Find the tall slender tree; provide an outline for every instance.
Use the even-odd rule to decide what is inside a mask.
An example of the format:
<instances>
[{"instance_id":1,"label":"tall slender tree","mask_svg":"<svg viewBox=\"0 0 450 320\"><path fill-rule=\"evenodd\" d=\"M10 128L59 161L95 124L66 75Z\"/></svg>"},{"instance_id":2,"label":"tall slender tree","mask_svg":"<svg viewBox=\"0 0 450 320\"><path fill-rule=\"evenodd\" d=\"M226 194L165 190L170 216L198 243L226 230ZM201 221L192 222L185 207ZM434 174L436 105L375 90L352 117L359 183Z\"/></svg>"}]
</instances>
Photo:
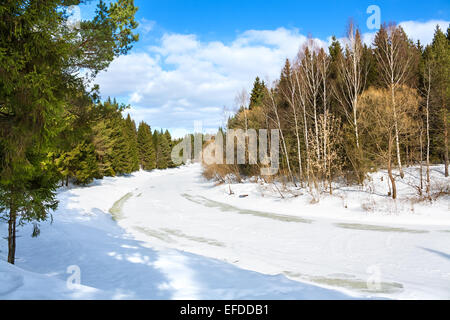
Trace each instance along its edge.
<instances>
[{"instance_id":1,"label":"tall slender tree","mask_svg":"<svg viewBox=\"0 0 450 320\"><path fill-rule=\"evenodd\" d=\"M435 70L432 83L432 93L433 103L437 108L439 116L437 120L442 130L437 130L443 133L437 136L439 136L442 147L440 151L444 158L445 166L445 175L447 178L449 174L448 163L449 165L448 150L448 131L449 121L450 88L450 42L440 28L437 25L433 40L430 46L430 60L433 61L434 70Z\"/></svg>"},{"instance_id":2,"label":"tall slender tree","mask_svg":"<svg viewBox=\"0 0 450 320\"><path fill-rule=\"evenodd\" d=\"M391 102L394 119L394 131L397 162L402 179L404 175L402 164L400 146L400 136L397 115L398 103L396 98L396 94L399 88L407 82L410 75L412 61L411 48L411 44L402 28L393 24L388 25L383 25L377 33L374 41L376 58L378 63L379 73L383 83L391 91Z\"/></svg>"},{"instance_id":3,"label":"tall slender tree","mask_svg":"<svg viewBox=\"0 0 450 320\"><path fill-rule=\"evenodd\" d=\"M143 170L151 170L156 168L156 159L155 148L153 142L152 134L151 129L149 125L142 121L139 125L137 138L138 144L140 165Z\"/></svg>"}]
</instances>

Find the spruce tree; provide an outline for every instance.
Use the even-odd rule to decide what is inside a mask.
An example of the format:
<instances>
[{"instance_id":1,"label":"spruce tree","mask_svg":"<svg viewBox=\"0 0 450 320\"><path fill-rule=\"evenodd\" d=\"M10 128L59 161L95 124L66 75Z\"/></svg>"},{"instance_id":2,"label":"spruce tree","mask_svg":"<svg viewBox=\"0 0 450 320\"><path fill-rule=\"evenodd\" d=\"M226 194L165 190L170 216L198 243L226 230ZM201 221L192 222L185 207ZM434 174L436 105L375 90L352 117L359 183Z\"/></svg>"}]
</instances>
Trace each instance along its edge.
<instances>
[{"instance_id":1,"label":"spruce tree","mask_svg":"<svg viewBox=\"0 0 450 320\"><path fill-rule=\"evenodd\" d=\"M154 145L150 126L145 123L146 122L141 122L139 126L137 135L139 154L139 159L142 170L153 170L156 166L156 158L155 149Z\"/></svg>"},{"instance_id":2,"label":"spruce tree","mask_svg":"<svg viewBox=\"0 0 450 320\"><path fill-rule=\"evenodd\" d=\"M127 147L128 151L128 167L127 172L131 173L132 172L139 170L139 158L138 147L136 127L135 122L131 118L128 113L125 123L125 135L128 143Z\"/></svg>"},{"instance_id":3,"label":"spruce tree","mask_svg":"<svg viewBox=\"0 0 450 320\"><path fill-rule=\"evenodd\" d=\"M112 121L112 125L114 129L113 136L112 134L111 138L113 142L112 159L112 166L115 173L119 175L127 173L131 173L130 167L129 144L126 127L125 120L121 118L117 118Z\"/></svg>"},{"instance_id":4,"label":"spruce tree","mask_svg":"<svg viewBox=\"0 0 450 320\"><path fill-rule=\"evenodd\" d=\"M256 77L250 97L250 99L249 110L250 110L256 106L261 106L262 104L263 99L265 90L264 91L265 86L264 81L261 82L259 77Z\"/></svg>"},{"instance_id":5,"label":"spruce tree","mask_svg":"<svg viewBox=\"0 0 450 320\"><path fill-rule=\"evenodd\" d=\"M113 130L106 120L102 120L95 124L92 129L93 131L93 143L97 159L99 178L106 176L114 176L115 174L112 163L113 141L111 138L113 134Z\"/></svg>"},{"instance_id":6,"label":"spruce tree","mask_svg":"<svg viewBox=\"0 0 450 320\"><path fill-rule=\"evenodd\" d=\"M94 144L84 142L77 145L74 149L69 152L63 153L55 162L55 163L61 174L65 179L67 185L70 177L73 177L76 184L86 185L93 181L98 175L99 170L96 157Z\"/></svg>"},{"instance_id":7,"label":"spruce tree","mask_svg":"<svg viewBox=\"0 0 450 320\"><path fill-rule=\"evenodd\" d=\"M450 104L450 43L446 36L438 26L437 26L432 43L430 47L430 57L433 62L434 68L431 87L432 87L432 106L435 111L433 113L433 126L432 130L437 133L432 142L435 148L444 160L445 164L445 176L447 177L449 174L448 166L449 162L448 153L448 131L450 116L449 106Z\"/></svg>"},{"instance_id":8,"label":"spruce tree","mask_svg":"<svg viewBox=\"0 0 450 320\"><path fill-rule=\"evenodd\" d=\"M168 151L167 160L167 164L169 168L174 168L175 166L171 158L171 152L174 145L173 144L172 138L169 131L166 128L166 132L165 130L164 135L167 141L168 145Z\"/></svg>"},{"instance_id":9,"label":"spruce tree","mask_svg":"<svg viewBox=\"0 0 450 320\"><path fill-rule=\"evenodd\" d=\"M157 164L156 164L158 169L165 169L169 167L171 160L170 162L170 158L171 152L170 145L166 137L162 132L158 136L158 143L157 147L158 159Z\"/></svg>"},{"instance_id":10,"label":"spruce tree","mask_svg":"<svg viewBox=\"0 0 450 320\"><path fill-rule=\"evenodd\" d=\"M170 145L166 137L162 131L163 130L159 131L155 130L153 134L153 142L155 147L156 153L156 168L159 169L165 169L169 167L169 163L171 154Z\"/></svg>"}]
</instances>

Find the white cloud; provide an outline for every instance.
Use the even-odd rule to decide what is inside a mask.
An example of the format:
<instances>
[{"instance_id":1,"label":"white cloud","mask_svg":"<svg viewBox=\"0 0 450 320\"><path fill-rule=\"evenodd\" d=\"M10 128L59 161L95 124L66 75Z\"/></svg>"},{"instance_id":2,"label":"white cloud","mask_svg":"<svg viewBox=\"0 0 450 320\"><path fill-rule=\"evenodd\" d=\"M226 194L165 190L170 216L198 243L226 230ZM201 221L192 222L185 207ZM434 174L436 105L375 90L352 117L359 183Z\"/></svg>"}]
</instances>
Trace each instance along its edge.
<instances>
[{"instance_id":1,"label":"white cloud","mask_svg":"<svg viewBox=\"0 0 450 320\"><path fill-rule=\"evenodd\" d=\"M139 21L139 25L138 30L140 34L147 34L155 28L156 22L151 20L148 20L144 18L143 18Z\"/></svg>"},{"instance_id":2,"label":"white cloud","mask_svg":"<svg viewBox=\"0 0 450 320\"><path fill-rule=\"evenodd\" d=\"M434 35L435 30L437 25L439 25L442 31L445 33L449 25L450 21L438 20L431 20L426 22L412 21L405 21L398 24L404 29L404 30L410 39L411 39L415 42L420 39L421 45L426 45L431 43ZM362 35L362 39L364 43L368 45L372 45L376 34L376 32L367 32Z\"/></svg>"},{"instance_id":3,"label":"white cloud","mask_svg":"<svg viewBox=\"0 0 450 320\"><path fill-rule=\"evenodd\" d=\"M370 32L362 34L362 39L363 43L370 47L373 43L376 35L376 32Z\"/></svg>"},{"instance_id":4,"label":"white cloud","mask_svg":"<svg viewBox=\"0 0 450 320\"><path fill-rule=\"evenodd\" d=\"M307 38L296 30L280 28L275 30L250 30L239 35L229 45L219 41L203 42L194 35L172 34L163 35L158 46L148 47L144 53L133 53L118 58L111 64L107 72L101 73L97 79L103 96L125 96L134 107L128 111L138 121L144 120L153 126L168 128L175 132L183 132L182 128L192 128L194 120L201 120L205 129L216 128L224 123L223 106L232 107L236 93L243 88L250 90L255 77L259 75L263 79L274 80L278 77L286 57L293 58ZM319 45L327 45L322 40Z\"/></svg>"},{"instance_id":5,"label":"white cloud","mask_svg":"<svg viewBox=\"0 0 450 320\"><path fill-rule=\"evenodd\" d=\"M120 57L113 62L107 72L101 73L97 78L103 97L111 96L126 97L133 106L130 112L137 121L144 120L153 126L167 128L179 133L193 127L194 120L201 120L205 129L216 128L224 123L224 105L229 109L234 107L236 93L244 88L250 90L256 76L271 81L277 79L286 58L294 58L307 37L295 29L279 28L275 30L251 30L241 33L230 43L215 41L206 42L191 34L164 34L159 41L159 45L146 48L145 52L135 53ZM445 21L418 22L407 21L401 24L410 37L421 40L424 44L430 42L437 23L444 31L449 23ZM375 33L364 33L363 42L370 44ZM320 47L327 47L330 41L316 40Z\"/></svg>"},{"instance_id":6,"label":"white cloud","mask_svg":"<svg viewBox=\"0 0 450 320\"><path fill-rule=\"evenodd\" d=\"M428 44L432 41L437 24L440 26L441 30L445 33L449 25L450 21L438 20L431 20L426 22L408 21L403 22L399 24L404 30L409 37L415 41L420 40L422 44Z\"/></svg>"}]
</instances>

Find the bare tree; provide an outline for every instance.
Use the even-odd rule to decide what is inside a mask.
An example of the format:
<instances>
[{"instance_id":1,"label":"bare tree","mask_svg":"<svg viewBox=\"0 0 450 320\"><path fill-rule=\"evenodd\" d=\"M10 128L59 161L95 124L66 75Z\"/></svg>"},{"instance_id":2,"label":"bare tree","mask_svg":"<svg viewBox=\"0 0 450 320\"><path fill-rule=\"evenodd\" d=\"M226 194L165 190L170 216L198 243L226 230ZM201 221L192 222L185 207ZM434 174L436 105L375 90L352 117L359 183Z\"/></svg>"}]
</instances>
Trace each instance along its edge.
<instances>
[{"instance_id":1,"label":"bare tree","mask_svg":"<svg viewBox=\"0 0 450 320\"><path fill-rule=\"evenodd\" d=\"M340 170L341 166L339 159L339 150L341 143L342 137L340 133L340 121L327 110L325 113L319 115L318 120L320 136L319 138L320 144L317 148L322 148L326 144L325 148L327 152L323 154L320 160L314 153L311 158L311 163L313 170L313 174L314 185L318 194L322 191L328 191L332 195L332 188L333 172L336 172ZM315 147L315 139L311 139L310 143ZM317 180L321 178L322 180L322 189Z\"/></svg>"},{"instance_id":2,"label":"bare tree","mask_svg":"<svg viewBox=\"0 0 450 320\"><path fill-rule=\"evenodd\" d=\"M298 60L294 69L293 76L294 76L297 89L297 94L298 98L297 100L298 104L301 109L302 113L303 127L304 131L303 132L304 139L306 152L306 174L307 178L308 186L310 186L310 153L308 135L308 126L307 119L306 106L307 94L302 76L302 72L300 70L300 66ZM299 138L297 141L299 145L300 143Z\"/></svg>"},{"instance_id":3,"label":"bare tree","mask_svg":"<svg viewBox=\"0 0 450 320\"><path fill-rule=\"evenodd\" d=\"M390 90L392 110L394 118L395 136L395 141L398 167L402 178L404 177L401 158L400 149L398 121L397 111L398 107L396 97L397 89L407 82L410 72L411 60L411 56L408 51L409 47L408 39L402 28L393 24L387 25L383 25L376 35L374 43L375 45L375 52L380 72L380 76L386 87Z\"/></svg>"},{"instance_id":4,"label":"bare tree","mask_svg":"<svg viewBox=\"0 0 450 320\"><path fill-rule=\"evenodd\" d=\"M249 131L248 130L248 116L247 118L249 100L249 96L246 89L244 88L240 91L239 91L235 98L235 102L240 110L242 107L242 111L244 115L244 120L245 132Z\"/></svg>"},{"instance_id":5,"label":"bare tree","mask_svg":"<svg viewBox=\"0 0 450 320\"><path fill-rule=\"evenodd\" d=\"M327 121L329 117L328 110L328 86L327 79L329 75L330 60L323 48L319 51L318 58L318 69L320 74L322 85L322 93L323 113L324 117L323 118L324 124L322 125L323 133L322 131L323 137L323 158L324 168L327 172L328 158L328 154L327 156L329 141L328 132L328 126Z\"/></svg>"},{"instance_id":6,"label":"bare tree","mask_svg":"<svg viewBox=\"0 0 450 320\"><path fill-rule=\"evenodd\" d=\"M347 29L347 36L345 40L345 52L338 64L338 72L340 73L342 81L340 82L341 87L335 90L337 100L340 102L347 118L354 131L356 147L359 151L360 147L359 134L357 118L358 114L358 98L364 89L367 75L367 68L363 64L363 46L359 30L355 27L354 23L350 22Z\"/></svg>"},{"instance_id":7,"label":"bare tree","mask_svg":"<svg viewBox=\"0 0 450 320\"><path fill-rule=\"evenodd\" d=\"M302 50L299 53L300 68L305 88L307 91L306 97L308 104L312 110L312 115L314 123L314 133L316 150L315 151L319 159L321 158L320 149L318 148L319 144L318 112L318 98L320 93L321 83L321 76L318 65L318 59L317 57L319 49L314 39L310 38L304 45Z\"/></svg>"},{"instance_id":8,"label":"bare tree","mask_svg":"<svg viewBox=\"0 0 450 320\"><path fill-rule=\"evenodd\" d=\"M289 156L283 131L280 117L278 109L278 105L276 101L274 90L273 88L268 88L267 92L268 98L266 102L267 108L274 114L275 118L271 120L275 122L276 126L280 133L280 136L283 148L283 152L285 155L289 176L292 182L295 184L294 178L292 172Z\"/></svg>"},{"instance_id":9,"label":"bare tree","mask_svg":"<svg viewBox=\"0 0 450 320\"><path fill-rule=\"evenodd\" d=\"M288 102L293 115L294 125L294 131L296 139L297 148L298 166L299 180L301 184L303 180L302 158L300 138L300 132L299 109L299 101L298 103L299 92L297 92L301 89L295 80L297 75L296 74L298 71L294 67L290 75L289 79L287 79L287 86L280 88L282 93L284 97Z\"/></svg>"},{"instance_id":10,"label":"bare tree","mask_svg":"<svg viewBox=\"0 0 450 320\"><path fill-rule=\"evenodd\" d=\"M423 74L424 83L425 105L425 110L426 132L426 139L427 143L426 152L426 180L427 182L426 191L429 196L430 190L430 99L431 93L432 71L432 61L426 61Z\"/></svg>"}]
</instances>

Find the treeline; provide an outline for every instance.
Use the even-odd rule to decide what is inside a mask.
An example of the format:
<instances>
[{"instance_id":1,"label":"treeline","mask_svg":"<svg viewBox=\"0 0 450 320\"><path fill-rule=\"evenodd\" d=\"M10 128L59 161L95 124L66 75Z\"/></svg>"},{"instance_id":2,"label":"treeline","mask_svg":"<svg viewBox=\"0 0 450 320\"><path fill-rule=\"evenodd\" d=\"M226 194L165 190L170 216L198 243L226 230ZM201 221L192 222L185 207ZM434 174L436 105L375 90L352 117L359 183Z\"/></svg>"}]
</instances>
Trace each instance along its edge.
<instances>
[{"instance_id":1,"label":"treeline","mask_svg":"<svg viewBox=\"0 0 450 320\"><path fill-rule=\"evenodd\" d=\"M332 183L337 180L362 184L369 172L385 167L389 172L390 196L397 198L396 179L404 177L403 167L415 164L420 165L420 184L417 188L419 193L430 195L430 163L445 163L445 175L448 176L448 138L450 83L450 29L445 33L437 26L431 45L424 46L419 42L415 43L410 40L402 28L393 24L383 25L377 33L371 46L365 45L357 28L350 22L346 38L339 40L334 37L328 50L320 47L312 38L301 48L293 61L287 60L278 80L270 85L256 78L250 97L244 91L238 95L240 110L228 120L228 129L278 129L280 134L280 170L277 179L307 188L317 196L322 192L332 193ZM231 173L236 177L259 175L262 164L254 165L235 165L207 166L207 175L224 177ZM398 169L399 178L393 172L394 167Z\"/></svg>"},{"instance_id":2,"label":"treeline","mask_svg":"<svg viewBox=\"0 0 450 320\"><path fill-rule=\"evenodd\" d=\"M100 179L106 176L114 176L128 174L138 170L166 169L174 166L171 160L171 150L173 143L170 133L156 130L152 133L149 125L144 122L140 122L138 131L135 123L128 114L124 119L122 115L126 106L118 104L115 100L109 99L103 103L99 102L96 106L89 110L85 118L72 117L67 123L66 129L60 133L54 146L54 150L49 153L57 174L63 185L68 185L70 180L77 184L87 184L96 179Z\"/></svg>"},{"instance_id":3,"label":"treeline","mask_svg":"<svg viewBox=\"0 0 450 320\"><path fill-rule=\"evenodd\" d=\"M99 102L98 86L91 84L98 73L107 68L113 59L128 52L139 38L134 31L138 25L134 18L137 10L133 0L98 1L95 16L75 24L70 22L71 6L90 2L90 0L53 0L39 1L17 0L3 0L0 4L0 221L8 223L8 262L15 263L17 228L26 223L34 223L33 237L39 235L39 223L48 219L52 211L57 208L56 191L58 186L71 180L76 183L85 184L96 178L129 173L139 169L140 164L146 168L170 166L166 151L171 142L169 134L158 132L152 134L150 144L147 136L139 139L135 124L130 117L122 118L125 106L113 101ZM142 143L146 143L156 156L154 161L143 156Z\"/></svg>"}]
</instances>

